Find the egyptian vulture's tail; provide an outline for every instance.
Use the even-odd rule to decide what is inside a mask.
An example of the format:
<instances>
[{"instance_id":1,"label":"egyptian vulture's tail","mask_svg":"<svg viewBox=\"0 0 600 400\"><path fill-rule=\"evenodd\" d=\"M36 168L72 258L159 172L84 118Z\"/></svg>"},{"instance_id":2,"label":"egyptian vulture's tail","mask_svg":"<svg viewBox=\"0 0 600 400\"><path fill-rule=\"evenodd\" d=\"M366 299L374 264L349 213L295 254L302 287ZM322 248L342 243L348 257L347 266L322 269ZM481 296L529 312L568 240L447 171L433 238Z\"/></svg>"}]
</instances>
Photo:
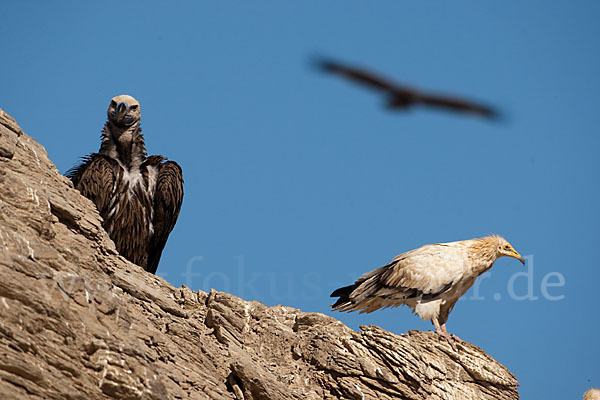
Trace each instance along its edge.
<instances>
[{"instance_id":1,"label":"egyptian vulture's tail","mask_svg":"<svg viewBox=\"0 0 600 400\"><path fill-rule=\"evenodd\" d=\"M335 309L345 303L351 303L350 294L357 288L358 284L355 284L337 289L331 293L330 297L339 297L336 302L332 306L332 308Z\"/></svg>"},{"instance_id":2,"label":"egyptian vulture's tail","mask_svg":"<svg viewBox=\"0 0 600 400\"><path fill-rule=\"evenodd\" d=\"M395 263L394 261L385 266L372 271L365 274L352 285L346 286L335 290L329 297L339 297L335 304L332 305L332 309L340 311L352 311L359 310L369 313L381 307L380 305L373 307L373 303L378 302L378 292L382 289L386 287L385 282L382 282L383 273Z\"/></svg>"},{"instance_id":3,"label":"egyptian vulture's tail","mask_svg":"<svg viewBox=\"0 0 600 400\"><path fill-rule=\"evenodd\" d=\"M360 311L360 313L370 313L381 308L394 307L413 301L426 302L434 300L440 295L449 290L452 285L452 281L438 290L425 292L421 289L413 287L404 286L396 282L398 279L393 275L398 272L393 269L399 260L394 260L388 264L365 274L352 285L346 286L335 290L329 297L339 297L337 301L332 306L333 310L344 311Z\"/></svg>"}]
</instances>

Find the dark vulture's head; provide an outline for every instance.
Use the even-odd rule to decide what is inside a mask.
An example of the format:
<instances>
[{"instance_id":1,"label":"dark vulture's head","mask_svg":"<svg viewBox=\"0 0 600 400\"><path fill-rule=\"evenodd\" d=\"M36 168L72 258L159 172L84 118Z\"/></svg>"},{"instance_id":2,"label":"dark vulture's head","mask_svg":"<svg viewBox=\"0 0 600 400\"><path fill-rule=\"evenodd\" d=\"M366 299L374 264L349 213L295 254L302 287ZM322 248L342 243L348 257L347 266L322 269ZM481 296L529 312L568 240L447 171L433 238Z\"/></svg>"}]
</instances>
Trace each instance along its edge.
<instances>
[{"instance_id":1,"label":"dark vulture's head","mask_svg":"<svg viewBox=\"0 0 600 400\"><path fill-rule=\"evenodd\" d=\"M120 95L112 98L107 112L108 120L114 125L121 128L127 128L132 126L137 123L139 123L141 115L139 102L134 97L127 95Z\"/></svg>"}]
</instances>

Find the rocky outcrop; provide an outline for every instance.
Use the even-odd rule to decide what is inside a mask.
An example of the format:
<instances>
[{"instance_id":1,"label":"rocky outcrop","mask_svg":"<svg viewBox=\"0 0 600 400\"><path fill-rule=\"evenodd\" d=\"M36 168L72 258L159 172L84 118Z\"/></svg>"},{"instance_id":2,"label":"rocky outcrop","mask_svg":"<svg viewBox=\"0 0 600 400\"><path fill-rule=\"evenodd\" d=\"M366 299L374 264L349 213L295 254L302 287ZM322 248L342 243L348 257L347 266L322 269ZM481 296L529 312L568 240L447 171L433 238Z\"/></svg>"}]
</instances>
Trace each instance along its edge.
<instances>
[{"instance_id":1,"label":"rocky outcrop","mask_svg":"<svg viewBox=\"0 0 600 400\"><path fill-rule=\"evenodd\" d=\"M0 398L5 399L293 399L518 399L517 379L504 367L473 345L466 343L455 352L431 332L412 331L398 336L371 325L357 333L331 317L281 306L272 307L219 292L195 292L186 287L176 288L118 255L112 242L101 227L101 220L93 204L78 193L49 160L44 148L24 133L12 118L0 110Z\"/></svg>"}]
</instances>

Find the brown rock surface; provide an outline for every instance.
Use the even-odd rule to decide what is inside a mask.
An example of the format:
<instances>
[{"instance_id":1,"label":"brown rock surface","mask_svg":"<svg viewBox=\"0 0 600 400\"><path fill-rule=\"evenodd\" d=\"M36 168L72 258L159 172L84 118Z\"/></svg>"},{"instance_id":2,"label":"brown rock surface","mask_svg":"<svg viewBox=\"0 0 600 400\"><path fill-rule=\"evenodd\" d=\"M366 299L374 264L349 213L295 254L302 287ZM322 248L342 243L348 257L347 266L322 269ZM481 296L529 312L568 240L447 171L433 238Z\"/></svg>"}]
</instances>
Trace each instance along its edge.
<instances>
[{"instance_id":1,"label":"brown rock surface","mask_svg":"<svg viewBox=\"0 0 600 400\"><path fill-rule=\"evenodd\" d=\"M360 399L518 399L517 379L504 367L473 345L466 343L456 352L432 333L412 331L399 336L369 325L357 333L333 318L282 306L270 307L220 292L194 292L185 287L177 288L119 256L102 227L94 205L80 195L50 161L43 147L24 134L12 118L0 110L0 398L5 399L285 399L318 399L337 398Z\"/></svg>"}]
</instances>

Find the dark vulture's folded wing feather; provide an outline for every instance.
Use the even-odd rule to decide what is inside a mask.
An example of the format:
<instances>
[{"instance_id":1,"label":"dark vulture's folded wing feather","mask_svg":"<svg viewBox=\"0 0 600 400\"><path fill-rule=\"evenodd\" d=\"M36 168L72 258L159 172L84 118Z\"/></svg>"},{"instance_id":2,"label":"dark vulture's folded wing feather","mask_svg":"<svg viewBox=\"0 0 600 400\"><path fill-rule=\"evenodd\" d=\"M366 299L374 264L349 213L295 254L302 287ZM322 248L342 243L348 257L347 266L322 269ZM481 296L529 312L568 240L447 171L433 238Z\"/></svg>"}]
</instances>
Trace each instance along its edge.
<instances>
[{"instance_id":1,"label":"dark vulture's folded wing feather","mask_svg":"<svg viewBox=\"0 0 600 400\"><path fill-rule=\"evenodd\" d=\"M172 161L168 161L160 165L160 169L157 178L154 200L153 232L149 247L149 253L148 264L146 270L152 273L156 272L160 260L161 254L167 241L167 239L175 224L180 211L183 199L183 183L182 170L178 164Z\"/></svg>"},{"instance_id":2,"label":"dark vulture's folded wing feather","mask_svg":"<svg viewBox=\"0 0 600 400\"><path fill-rule=\"evenodd\" d=\"M83 159L81 164L67 171L66 176L72 180L74 187L80 191L82 195L94 202L101 216L105 217L114 194L115 184L119 178L121 171L115 161L105 156L95 153Z\"/></svg>"}]
</instances>

